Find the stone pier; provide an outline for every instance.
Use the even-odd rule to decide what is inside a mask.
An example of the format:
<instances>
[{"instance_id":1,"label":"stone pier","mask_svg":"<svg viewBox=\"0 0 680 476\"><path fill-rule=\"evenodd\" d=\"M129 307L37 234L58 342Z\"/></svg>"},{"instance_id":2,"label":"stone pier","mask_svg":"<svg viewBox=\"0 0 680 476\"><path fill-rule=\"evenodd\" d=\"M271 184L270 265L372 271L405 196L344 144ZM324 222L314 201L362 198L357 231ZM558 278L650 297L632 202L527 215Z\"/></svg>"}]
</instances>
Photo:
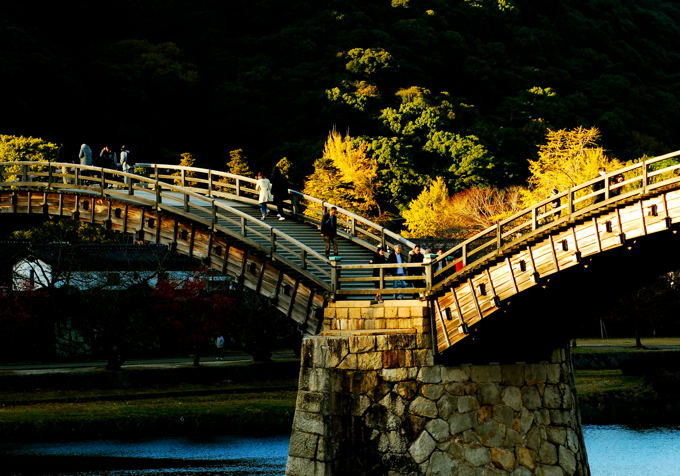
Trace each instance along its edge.
<instances>
[{"instance_id":1,"label":"stone pier","mask_svg":"<svg viewBox=\"0 0 680 476\"><path fill-rule=\"evenodd\" d=\"M525 475L589 475L589 470L581 429L568 347L554 348L548 357L532 361L493 363L438 363L432 351L427 305L418 301L395 301L372 306L365 302L334 303L325 310L324 334L303 339L299 387L286 473L290 476L331 475L483 475L502 474Z\"/></svg>"}]
</instances>

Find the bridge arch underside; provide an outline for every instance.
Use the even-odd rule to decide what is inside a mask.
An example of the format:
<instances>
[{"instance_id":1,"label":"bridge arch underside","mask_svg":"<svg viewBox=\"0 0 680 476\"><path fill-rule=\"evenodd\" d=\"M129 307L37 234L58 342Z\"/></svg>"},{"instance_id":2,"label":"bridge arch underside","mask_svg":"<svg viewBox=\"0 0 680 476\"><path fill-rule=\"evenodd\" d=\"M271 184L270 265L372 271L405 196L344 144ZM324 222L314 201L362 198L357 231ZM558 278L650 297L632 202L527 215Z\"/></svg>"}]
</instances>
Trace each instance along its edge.
<instances>
[{"instance_id":1,"label":"bridge arch underside","mask_svg":"<svg viewBox=\"0 0 680 476\"><path fill-rule=\"evenodd\" d=\"M449 287L447 292L433 300L433 318L436 329L436 344L442 359L454 362L460 360L503 361L504 356L520 357L524 349L534 356L542 346L546 352L573 336L577 325L586 319L599 316L619 298L627 296L663 273L680 268L680 191L670 191L656 196L639 199L575 222L565 222L546 234L515 247L482 268L471 270L466 277Z\"/></svg>"},{"instance_id":2,"label":"bridge arch underside","mask_svg":"<svg viewBox=\"0 0 680 476\"><path fill-rule=\"evenodd\" d=\"M17 216L26 215L39 216L46 220L50 217L67 217L102 226L113 231L134 234L135 240L150 243L167 245L175 252L200 260L207 267L235 278L243 285L270 299L277 309L296 322L303 333L315 335L319 331L325 299L322 291L283 264L271 261L264 250L260 250L212 228L209 223L200 223L182 215L122 200L79 193L15 191L8 192L2 191L0 195L0 216Z\"/></svg>"}]
</instances>

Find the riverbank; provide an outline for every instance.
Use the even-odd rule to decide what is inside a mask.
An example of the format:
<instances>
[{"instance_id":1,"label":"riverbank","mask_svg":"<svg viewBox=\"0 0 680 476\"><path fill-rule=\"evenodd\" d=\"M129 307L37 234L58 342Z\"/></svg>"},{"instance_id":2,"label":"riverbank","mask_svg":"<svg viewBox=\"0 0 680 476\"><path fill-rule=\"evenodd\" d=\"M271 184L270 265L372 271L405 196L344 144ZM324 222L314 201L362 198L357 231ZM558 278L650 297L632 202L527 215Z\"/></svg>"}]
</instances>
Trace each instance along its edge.
<instances>
[{"instance_id":1,"label":"riverbank","mask_svg":"<svg viewBox=\"0 0 680 476\"><path fill-rule=\"evenodd\" d=\"M290 431L295 405L299 364L296 359L288 358L266 363L238 362L214 362L195 368L189 365L131 366L115 373L98 368L81 368L63 371L54 368L14 371L0 370L0 442L41 439L123 438L128 439L180 435L197 438L225 434L257 436L261 435L286 434Z\"/></svg>"},{"instance_id":2,"label":"riverbank","mask_svg":"<svg viewBox=\"0 0 680 476\"><path fill-rule=\"evenodd\" d=\"M635 347L635 339L630 339L597 339L579 340L576 348L572 349L572 360L574 365L577 391L583 424L620 424L640 426L651 425L680 425L680 407L676 404L680 396L680 338L655 338L643 339L641 347Z\"/></svg>"},{"instance_id":3,"label":"riverbank","mask_svg":"<svg viewBox=\"0 0 680 476\"><path fill-rule=\"evenodd\" d=\"M230 361L207 361L195 369L188 360L130 363L118 372L105 371L102 367L83 364L35 366L29 365L0 366L0 442L45 439L145 438L178 435L200 438L224 434L257 436L289 433L294 415L299 363L293 355L277 356L272 363L253 363L249 359L235 358ZM676 405L680 380L680 346L678 341L646 343L646 349L637 349L629 342L581 342L573 351L577 391L583 424L680 424L680 408Z\"/></svg>"}]
</instances>

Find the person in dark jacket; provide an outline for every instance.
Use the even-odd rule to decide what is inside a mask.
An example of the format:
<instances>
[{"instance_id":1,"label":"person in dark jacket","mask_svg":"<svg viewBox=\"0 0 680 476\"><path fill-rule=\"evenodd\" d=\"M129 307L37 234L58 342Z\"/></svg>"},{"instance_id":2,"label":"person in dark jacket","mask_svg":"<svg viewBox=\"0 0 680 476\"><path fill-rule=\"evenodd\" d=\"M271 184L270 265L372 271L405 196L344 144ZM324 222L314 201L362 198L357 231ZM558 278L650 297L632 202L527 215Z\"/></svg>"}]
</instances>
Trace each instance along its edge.
<instances>
[{"instance_id":1,"label":"person in dark jacket","mask_svg":"<svg viewBox=\"0 0 680 476\"><path fill-rule=\"evenodd\" d=\"M379 244L373 254L372 258L369 260L369 264L373 264L377 265L382 264L386 264L387 260L383 246ZM383 302L382 294L379 290L375 296L377 302ZM373 277L380 277L380 268L376 267L373 271ZM380 281L374 281L374 288L380 289L381 285Z\"/></svg>"},{"instance_id":2,"label":"person in dark jacket","mask_svg":"<svg viewBox=\"0 0 680 476\"><path fill-rule=\"evenodd\" d=\"M328 258L330 254L331 243L333 248L333 255L338 256L337 227L337 207L333 207L323 215L322 219L320 232L324 239L325 255Z\"/></svg>"},{"instance_id":3,"label":"person in dark jacket","mask_svg":"<svg viewBox=\"0 0 680 476\"><path fill-rule=\"evenodd\" d=\"M277 166L272 170L271 178L273 201L277 208L277 212L278 220L282 221L285 220L283 206L284 201L288 198L289 188L289 182L282 170Z\"/></svg>"},{"instance_id":4,"label":"person in dark jacket","mask_svg":"<svg viewBox=\"0 0 680 476\"><path fill-rule=\"evenodd\" d=\"M421 251L420 246L416 244L413 249L409 252L408 257L408 263L423 263L424 259L424 255ZM407 270L407 274L410 276L417 276L423 274L423 268L419 267L409 267ZM425 284L424 281L418 280L411 281L411 286L416 287L424 287Z\"/></svg>"},{"instance_id":5,"label":"person in dark jacket","mask_svg":"<svg viewBox=\"0 0 680 476\"><path fill-rule=\"evenodd\" d=\"M390 268L390 273L400 279L394 280L394 288L406 288L406 282L403 278L405 275L405 268L400 266L398 267ZM402 253L401 245L395 245L393 253L390 254L387 260L388 263L398 264L402 264L407 262L406 257ZM395 293L395 299L400 299L404 298L402 294Z\"/></svg>"}]
</instances>

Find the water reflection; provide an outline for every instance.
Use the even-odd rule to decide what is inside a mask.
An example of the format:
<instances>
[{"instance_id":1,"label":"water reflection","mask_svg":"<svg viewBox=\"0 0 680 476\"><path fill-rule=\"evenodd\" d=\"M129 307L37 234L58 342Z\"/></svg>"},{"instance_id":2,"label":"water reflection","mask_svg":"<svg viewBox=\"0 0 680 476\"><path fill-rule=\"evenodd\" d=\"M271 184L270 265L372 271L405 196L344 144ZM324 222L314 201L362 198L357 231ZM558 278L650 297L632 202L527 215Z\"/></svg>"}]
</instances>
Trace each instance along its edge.
<instances>
[{"instance_id":1,"label":"water reflection","mask_svg":"<svg viewBox=\"0 0 680 476\"><path fill-rule=\"evenodd\" d=\"M81 476L106 475L124 476L160 474L185 475L282 475L285 470L289 440L288 435L262 438L224 437L200 441L174 438L146 441L100 441L33 443L0 447L3 467L0 471L3 475L30 475ZM603 426L585 425L584 434L592 476L640 476L649 475L680 476L680 428L663 428L633 429L628 427L611 425Z\"/></svg>"},{"instance_id":2,"label":"water reflection","mask_svg":"<svg viewBox=\"0 0 680 476\"><path fill-rule=\"evenodd\" d=\"M662 475L667 476L680 475L680 428L658 428L636 429L615 425L585 425L584 430L584 437L592 476L627 476Z\"/></svg>"},{"instance_id":3,"label":"water reflection","mask_svg":"<svg viewBox=\"0 0 680 476\"><path fill-rule=\"evenodd\" d=\"M118 441L112 440L59 443L33 443L2 447L3 465L11 474L58 475L132 475L155 474L191 475L200 474L261 475L279 475L285 472L289 437L285 435L263 438L222 437L201 441L173 438L149 441Z\"/></svg>"}]
</instances>

